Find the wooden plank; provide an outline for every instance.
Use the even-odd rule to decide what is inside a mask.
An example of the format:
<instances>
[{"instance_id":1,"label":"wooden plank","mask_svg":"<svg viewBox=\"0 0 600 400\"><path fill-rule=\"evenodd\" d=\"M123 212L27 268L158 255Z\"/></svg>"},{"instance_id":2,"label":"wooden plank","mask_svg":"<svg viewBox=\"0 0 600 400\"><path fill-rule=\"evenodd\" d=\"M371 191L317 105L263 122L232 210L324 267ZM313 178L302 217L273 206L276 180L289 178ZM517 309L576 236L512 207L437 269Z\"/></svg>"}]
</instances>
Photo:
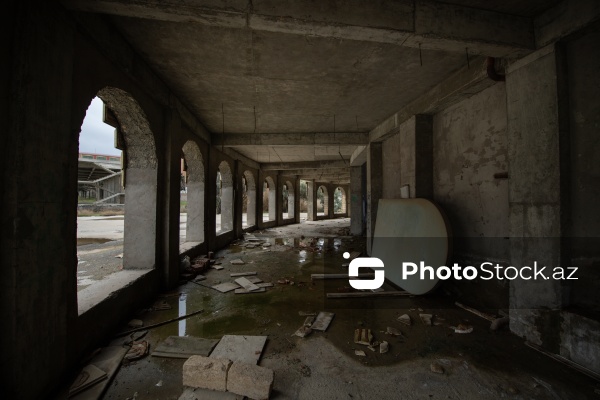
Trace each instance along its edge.
<instances>
[{"instance_id":1,"label":"wooden plank","mask_svg":"<svg viewBox=\"0 0 600 400\"><path fill-rule=\"evenodd\" d=\"M240 277L249 276L253 276L257 274L257 272L240 272L238 273L231 273L230 276L233 277Z\"/></svg>"},{"instance_id":2,"label":"wooden plank","mask_svg":"<svg viewBox=\"0 0 600 400\"><path fill-rule=\"evenodd\" d=\"M412 294L405 291L389 291L387 292L359 292L337 293L327 293L327 298L361 298L390 297L396 297L411 296Z\"/></svg>"},{"instance_id":3,"label":"wooden plank","mask_svg":"<svg viewBox=\"0 0 600 400\"><path fill-rule=\"evenodd\" d=\"M312 324L311 329L321 331L326 331L333 318L336 314L329 312L319 312L316 319L314 323Z\"/></svg>"},{"instance_id":4,"label":"wooden plank","mask_svg":"<svg viewBox=\"0 0 600 400\"><path fill-rule=\"evenodd\" d=\"M256 285L250 282L247 278L241 277L236 279L235 278L235 282L241 286L248 291L254 291L259 289L260 288Z\"/></svg>"},{"instance_id":5,"label":"wooden plank","mask_svg":"<svg viewBox=\"0 0 600 400\"><path fill-rule=\"evenodd\" d=\"M217 344L219 340L191 337L169 336L155 348L151 355L154 356L172 358L182 358L186 359L193 355L199 355L207 357Z\"/></svg>"},{"instance_id":6,"label":"wooden plank","mask_svg":"<svg viewBox=\"0 0 600 400\"><path fill-rule=\"evenodd\" d=\"M257 364L259 360L266 342L268 336L256 336L234 335L224 335L219 343L210 355L211 358L225 358L237 362L235 361L251 364Z\"/></svg>"},{"instance_id":7,"label":"wooden plank","mask_svg":"<svg viewBox=\"0 0 600 400\"><path fill-rule=\"evenodd\" d=\"M240 287L239 285L233 282L226 282L216 285L212 286L212 288L220 292L225 293L236 289Z\"/></svg>"},{"instance_id":8,"label":"wooden plank","mask_svg":"<svg viewBox=\"0 0 600 400\"><path fill-rule=\"evenodd\" d=\"M311 279L313 280L334 279L348 279L350 278L348 274L344 273L345 274L311 274ZM363 273L365 274L360 274L359 273L358 278L372 278L374 277L374 273ZM352 277L355 278L357 277Z\"/></svg>"},{"instance_id":9,"label":"wooden plank","mask_svg":"<svg viewBox=\"0 0 600 400\"><path fill-rule=\"evenodd\" d=\"M249 291L243 288L237 289L235 290L235 294L243 294L258 293L262 293L266 291L267 290L263 287L253 291Z\"/></svg>"}]
</instances>

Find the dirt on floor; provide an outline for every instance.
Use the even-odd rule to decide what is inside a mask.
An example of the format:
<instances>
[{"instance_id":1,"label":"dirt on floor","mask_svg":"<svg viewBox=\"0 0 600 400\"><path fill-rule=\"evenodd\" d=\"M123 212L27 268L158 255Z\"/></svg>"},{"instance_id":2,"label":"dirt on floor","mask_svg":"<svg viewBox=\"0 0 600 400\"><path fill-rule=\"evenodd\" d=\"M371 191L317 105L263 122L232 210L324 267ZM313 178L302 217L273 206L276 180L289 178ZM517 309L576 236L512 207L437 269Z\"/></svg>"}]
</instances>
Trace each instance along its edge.
<instances>
[{"instance_id":1,"label":"dirt on floor","mask_svg":"<svg viewBox=\"0 0 600 400\"><path fill-rule=\"evenodd\" d=\"M311 273L345 273L343 252L364 251L365 239L346 236L349 223L347 219L309 222L255 232L256 237L265 239L270 246L245 247L247 242L239 241L217 253L224 270L208 270L205 281L188 282L160 298L171 305L171 309L158 311L144 310L130 317L142 320L148 325L203 309L202 314L150 330L145 338L153 348L169 335L190 336L219 339L226 334L267 335L268 340L259 364L275 370L274 399L597 399L600 387L592 380L526 347L523 341L506 330L493 332L489 330L489 322L454 306L454 301L440 290L426 296L395 298L360 299L325 299L328 292L341 293L349 290L347 280L311 281ZM182 392L182 360L148 356L140 360L123 365L108 389L104 399L178 399ZM209 287L219 283L232 281L231 272L256 271L259 278L275 285L263 293L245 294L221 293ZM305 338L291 336L302 324L305 318L302 313L332 311L336 315L326 332L314 332ZM371 329L375 340L389 342L389 351L383 354L369 350L366 346L354 343L354 329ZM460 334L449 328L461 323L473 327L473 333ZM433 315L433 326L426 326L418 317L424 313ZM399 323L398 316L408 313L413 323L409 326ZM387 335L388 327L398 330L402 336ZM231 265L233 259L243 259L244 265ZM366 356L357 356L354 350L363 350ZM112 342L118 345L128 339L124 338ZM384 290L398 290L386 284Z\"/></svg>"}]
</instances>

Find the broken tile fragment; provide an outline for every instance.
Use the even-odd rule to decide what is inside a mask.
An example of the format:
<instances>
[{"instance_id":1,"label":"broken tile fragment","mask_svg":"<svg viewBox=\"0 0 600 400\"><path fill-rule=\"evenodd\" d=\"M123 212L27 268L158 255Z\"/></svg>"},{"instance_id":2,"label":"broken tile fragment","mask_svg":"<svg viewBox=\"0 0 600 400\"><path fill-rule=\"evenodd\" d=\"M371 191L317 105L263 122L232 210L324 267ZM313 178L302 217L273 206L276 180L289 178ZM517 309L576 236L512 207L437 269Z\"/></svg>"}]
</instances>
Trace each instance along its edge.
<instances>
[{"instance_id":1,"label":"broken tile fragment","mask_svg":"<svg viewBox=\"0 0 600 400\"><path fill-rule=\"evenodd\" d=\"M432 324L432 314L419 314L419 316L424 325L431 326Z\"/></svg>"},{"instance_id":2,"label":"broken tile fragment","mask_svg":"<svg viewBox=\"0 0 600 400\"><path fill-rule=\"evenodd\" d=\"M410 326L412 323L410 316L407 314L403 314L397 318L398 321L408 326Z\"/></svg>"},{"instance_id":3,"label":"broken tile fragment","mask_svg":"<svg viewBox=\"0 0 600 400\"><path fill-rule=\"evenodd\" d=\"M356 329L354 333L354 343L370 346L372 341L373 341L373 336L370 329Z\"/></svg>"},{"instance_id":4,"label":"broken tile fragment","mask_svg":"<svg viewBox=\"0 0 600 400\"><path fill-rule=\"evenodd\" d=\"M380 353L380 354L384 354L388 352L389 350L389 343L385 341L382 341L379 347Z\"/></svg>"}]
</instances>

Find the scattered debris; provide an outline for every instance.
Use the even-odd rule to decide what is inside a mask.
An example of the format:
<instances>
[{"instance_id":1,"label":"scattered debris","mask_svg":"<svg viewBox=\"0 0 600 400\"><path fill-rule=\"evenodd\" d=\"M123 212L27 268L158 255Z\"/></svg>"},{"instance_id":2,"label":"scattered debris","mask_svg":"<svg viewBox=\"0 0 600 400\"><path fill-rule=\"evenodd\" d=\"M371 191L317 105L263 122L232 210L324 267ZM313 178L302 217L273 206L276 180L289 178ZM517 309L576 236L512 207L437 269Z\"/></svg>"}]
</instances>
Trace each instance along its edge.
<instances>
[{"instance_id":1,"label":"scattered debris","mask_svg":"<svg viewBox=\"0 0 600 400\"><path fill-rule=\"evenodd\" d=\"M382 341L379 346L380 354L384 354L388 352L389 350L389 343L386 341Z\"/></svg>"},{"instance_id":2,"label":"scattered debris","mask_svg":"<svg viewBox=\"0 0 600 400\"><path fill-rule=\"evenodd\" d=\"M206 276L202 275L197 275L196 278L193 279L193 282L199 282L205 280L206 280Z\"/></svg>"},{"instance_id":3,"label":"scattered debris","mask_svg":"<svg viewBox=\"0 0 600 400\"><path fill-rule=\"evenodd\" d=\"M247 278L243 277L242 277L235 279L235 282L245 289L245 290L249 292L259 290L260 288L256 285L250 282Z\"/></svg>"},{"instance_id":4,"label":"scattered debris","mask_svg":"<svg viewBox=\"0 0 600 400\"><path fill-rule=\"evenodd\" d=\"M161 387L163 385L163 381L161 380L154 386Z\"/></svg>"},{"instance_id":5,"label":"scattered debris","mask_svg":"<svg viewBox=\"0 0 600 400\"><path fill-rule=\"evenodd\" d=\"M386 330L386 334L394 336L403 337L405 337L404 336L401 331L400 332L397 328L391 327L388 326Z\"/></svg>"},{"instance_id":6,"label":"scattered debris","mask_svg":"<svg viewBox=\"0 0 600 400\"><path fill-rule=\"evenodd\" d=\"M128 322L128 326L132 328L142 327L144 324L142 320L137 319L133 319Z\"/></svg>"},{"instance_id":7,"label":"scattered debris","mask_svg":"<svg viewBox=\"0 0 600 400\"><path fill-rule=\"evenodd\" d=\"M313 316L307 316L304 321L303 326L306 326L311 327L315 320L315 317Z\"/></svg>"},{"instance_id":8,"label":"scattered debris","mask_svg":"<svg viewBox=\"0 0 600 400\"><path fill-rule=\"evenodd\" d=\"M127 352L127 348L120 346L110 346L100 349L89 362L96 367L107 374L107 379L102 379L91 385L87 385L86 389L82 388L79 394L74 394L72 399L77 400L81 400L100 399L120 366L124 356Z\"/></svg>"},{"instance_id":9,"label":"scattered debris","mask_svg":"<svg viewBox=\"0 0 600 400\"><path fill-rule=\"evenodd\" d=\"M217 345L218 340L200 338L196 337L174 336L169 336L155 348L151 355L154 357L179 358L186 359L193 355L199 355L208 356L213 349Z\"/></svg>"},{"instance_id":10,"label":"scattered debris","mask_svg":"<svg viewBox=\"0 0 600 400\"><path fill-rule=\"evenodd\" d=\"M134 342L129 350L125 355L124 359L130 361L138 360L144 357L148 354L150 345L146 340L138 342Z\"/></svg>"},{"instance_id":11,"label":"scattered debris","mask_svg":"<svg viewBox=\"0 0 600 400\"><path fill-rule=\"evenodd\" d=\"M217 270L221 270L225 268L219 264L214 264L216 265L212 265L211 268Z\"/></svg>"},{"instance_id":12,"label":"scattered debris","mask_svg":"<svg viewBox=\"0 0 600 400\"><path fill-rule=\"evenodd\" d=\"M298 329L292 336L297 336L303 338L307 336L311 333L312 333L312 330L310 326L303 325L303 326Z\"/></svg>"},{"instance_id":13,"label":"scattered debris","mask_svg":"<svg viewBox=\"0 0 600 400\"><path fill-rule=\"evenodd\" d=\"M471 307L466 306L456 301L455 305L478 316L492 322L496 319L496 316L481 312Z\"/></svg>"},{"instance_id":14,"label":"scattered debris","mask_svg":"<svg viewBox=\"0 0 600 400\"><path fill-rule=\"evenodd\" d=\"M365 355L366 357L366 353L364 351L360 350L355 350L355 355L364 357Z\"/></svg>"},{"instance_id":15,"label":"scattered debris","mask_svg":"<svg viewBox=\"0 0 600 400\"><path fill-rule=\"evenodd\" d=\"M260 288L267 288L275 286L270 282L260 282L255 284Z\"/></svg>"},{"instance_id":16,"label":"scattered debris","mask_svg":"<svg viewBox=\"0 0 600 400\"><path fill-rule=\"evenodd\" d=\"M115 258L117 258L122 259L123 257L123 253L120 254L115 256Z\"/></svg>"},{"instance_id":17,"label":"scattered debris","mask_svg":"<svg viewBox=\"0 0 600 400\"><path fill-rule=\"evenodd\" d=\"M233 277L241 277L250 276L254 276L258 273L256 272L240 272L238 273L231 273L230 276Z\"/></svg>"},{"instance_id":18,"label":"scattered debris","mask_svg":"<svg viewBox=\"0 0 600 400\"><path fill-rule=\"evenodd\" d=\"M424 325L429 326L433 325L432 324L432 321L433 315L431 314L419 314L419 316Z\"/></svg>"},{"instance_id":19,"label":"scattered debris","mask_svg":"<svg viewBox=\"0 0 600 400\"><path fill-rule=\"evenodd\" d=\"M405 325L410 326L411 326L412 322L410 316L407 314L403 314L397 318L397 322L398 321Z\"/></svg>"},{"instance_id":20,"label":"scattered debris","mask_svg":"<svg viewBox=\"0 0 600 400\"><path fill-rule=\"evenodd\" d=\"M226 293L233 290L240 288L240 287L237 283L231 282L224 282L226 283L221 283L210 287L222 293Z\"/></svg>"},{"instance_id":21,"label":"scattered debris","mask_svg":"<svg viewBox=\"0 0 600 400\"><path fill-rule=\"evenodd\" d=\"M181 271L185 271L185 270L189 269L190 265L191 265L189 255L188 257L187 255L183 257L180 263L180 267Z\"/></svg>"},{"instance_id":22,"label":"scattered debris","mask_svg":"<svg viewBox=\"0 0 600 400\"><path fill-rule=\"evenodd\" d=\"M233 265L243 265L246 263L243 260L239 259L235 259L230 261L230 263Z\"/></svg>"},{"instance_id":23,"label":"scattered debris","mask_svg":"<svg viewBox=\"0 0 600 400\"><path fill-rule=\"evenodd\" d=\"M356 329L354 333L354 343L370 346L373 340L373 336L370 329Z\"/></svg>"},{"instance_id":24,"label":"scattered debris","mask_svg":"<svg viewBox=\"0 0 600 400\"><path fill-rule=\"evenodd\" d=\"M498 318L492 321L490 325L490 330L494 331L498 330L504 326L508 325L509 321L509 318L507 317L500 317L502 318Z\"/></svg>"},{"instance_id":25,"label":"scattered debris","mask_svg":"<svg viewBox=\"0 0 600 400\"><path fill-rule=\"evenodd\" d=\"M318 315L315 322L314 322L312 326L311 325L312 330L325 331L327 330L335 314L330 312L326 312L322 311Z\"/></svg>"},{"instance_id":26,"label":"scattered debris","mask_svg":"<svg viewBox=\"0 0 600 400\"><path fill-rule=\"evenodd\" d=\"M252 283L255 284L261 283L262 281L261 279L255 276L250 276L246 278Z\"/></svg>"},{"instance_id":27,"label":"scattered debris","mask_svg":"<svg viewBox=\"0 0 600 400\"><path fill-rule=\"evenodd\" d=\"M114 336L117 338L127 336L133 333L141 331L147 330L185 319L193 316L203 312L205 310L201 309L185 315L157 323L141 328L137 328L120 333Z\"/></svg>"},{"instance_id":28,"label":"scattered debris","mask_svg":"<svg viewBox=\"0 0 600 400\"><path fill-rule=\"evenodd\" d=\"M473 332L473 327L470 325L462 324L457 325L459 326L453 327L449 327L454 330L455 333L465 334Z\"/></svg>"},{"instance_id":29,"label":"scattered debris","mask_svg":"<svg viewBox=\"0 0 600 400\"><path fill-rule=\"evenodd\" d=\"M444 374L445 370L444 369L439 363L434 361L430 365L430 370L435 373L440 374Z\"/></svg>"}]
</instances>

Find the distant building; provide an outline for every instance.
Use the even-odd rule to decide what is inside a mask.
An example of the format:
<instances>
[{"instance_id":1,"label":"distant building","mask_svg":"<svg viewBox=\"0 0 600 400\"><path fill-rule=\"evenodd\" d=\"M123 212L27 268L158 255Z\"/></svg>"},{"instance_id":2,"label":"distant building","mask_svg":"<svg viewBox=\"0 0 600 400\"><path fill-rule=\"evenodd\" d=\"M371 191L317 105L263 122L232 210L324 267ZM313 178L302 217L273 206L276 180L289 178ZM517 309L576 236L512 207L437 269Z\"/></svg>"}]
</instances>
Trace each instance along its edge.
<instances>
[{"instance_id":1,"label":"distant building","mask_svg":"<svg viewBox=\"0 0 600 400\"><path fill-rule=\"evenodd\" d=\"M121 156L107 155L91 153L79 153L78 158L78 193L80 199L94 200L94 204L123 204L125 199L124 192Z\"/></svg>"}]
</instances>

